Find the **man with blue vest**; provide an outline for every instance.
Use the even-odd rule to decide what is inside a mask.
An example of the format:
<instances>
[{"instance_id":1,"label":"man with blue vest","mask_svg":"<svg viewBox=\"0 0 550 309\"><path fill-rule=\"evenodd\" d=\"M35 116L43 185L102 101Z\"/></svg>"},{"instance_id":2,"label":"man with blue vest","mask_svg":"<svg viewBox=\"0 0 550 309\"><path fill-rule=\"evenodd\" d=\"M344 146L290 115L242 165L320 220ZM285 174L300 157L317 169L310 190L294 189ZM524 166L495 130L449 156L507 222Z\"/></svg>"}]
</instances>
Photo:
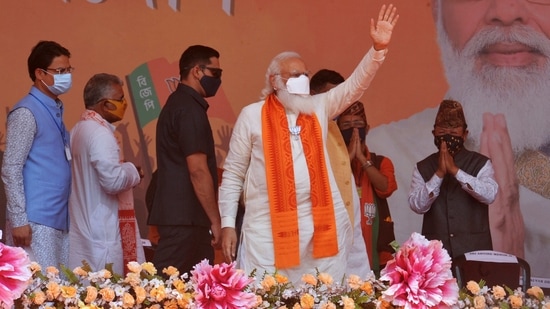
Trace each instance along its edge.
<instances>
[{"instance_id":1,"label":"man with blue vest","mask_svg":"<svg viewBox=\"0 0 550 309\"><path fill-rule=\"evenodd\" d=\"M52 266L67 265L69 241L68 234L69 223L68 204L71 182L69 135L63 122L63 104L58 96L67 92L72 84L71 74L74 69L69 62L70 52L58 43L51 41L40 41L32 50L28 60L28 72L33 84L28 94L15 105L8 115L6 145L2 168L2 178L7 198L7 243L25 248L31 258L43 267Z\"/></svg>"}]
</instances>

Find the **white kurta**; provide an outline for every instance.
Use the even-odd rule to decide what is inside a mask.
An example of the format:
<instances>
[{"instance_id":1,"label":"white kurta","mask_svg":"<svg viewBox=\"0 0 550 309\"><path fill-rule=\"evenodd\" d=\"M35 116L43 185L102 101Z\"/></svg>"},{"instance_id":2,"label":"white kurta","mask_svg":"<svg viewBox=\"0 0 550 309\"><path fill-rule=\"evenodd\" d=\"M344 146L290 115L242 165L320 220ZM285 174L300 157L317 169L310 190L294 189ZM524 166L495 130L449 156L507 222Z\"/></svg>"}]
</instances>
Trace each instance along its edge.
<instances>
[{"instance_id":1,"label":"white kurta","mask_svg":"<svg viewBox=\"0 0 550 309\"><path fill-rule=\"evenodd\" d=\"M229 152L225 160L223 178L220 189L219 204L223 227L234 227L239 198L242 192L246 209L241 232L241 244L237 258L238 266L248 273L255 270L260 277L265 272L271 273L275 272L270 209L267 190L262 132L261 113L264 100L244 107L236 122L231 139ZM331 187L337 228L339 254L331 257L317 259L312 256L313 221L311 209L309 176L302 146L301 140L290 137L293 160L298 210L300 248L296 248L300 253L300 265L296 267L276 270L288 277L295 284L300 283L301 276L306 273L315 274L316 270L329 273L338 281L346 274L348 256L352 243L352 230L350 220L335 182L326 148L323 150ZM371 49L365 56L348 80L328 92L309 97L315 101L315 112L321 127L325 144L327 133L328 121L343 111L352 103L359 99L372 80L384 59L385 51L375 51ZM297 115L287 111L288 126L295 126Z\"/></svg>"},{"instance_id":2,"label":"white kurta","mask_svg":"<svg viewBox=\"0 0 550 309\"><path fill-rule=\"evenodd\" d=\"M119 274L123 274L124 266L118 215L119 206L117 197L118 193L131 189L140 182L140 176L135 166L131 163L120 163L120 150L114 135L114 127L96 114L104 122L100 123L94 119L80 120L71 131L72 175L72 188L69 202L70 224L70 246L69 265L70 269L82 265L82 260L86 260L94 271L103 269L107 263L113 263L113 270ZM142 247L138 252L138 259L144 260ZM136 238L139 245L141 241L136 223Z\"/></svg>"}]
</instances>

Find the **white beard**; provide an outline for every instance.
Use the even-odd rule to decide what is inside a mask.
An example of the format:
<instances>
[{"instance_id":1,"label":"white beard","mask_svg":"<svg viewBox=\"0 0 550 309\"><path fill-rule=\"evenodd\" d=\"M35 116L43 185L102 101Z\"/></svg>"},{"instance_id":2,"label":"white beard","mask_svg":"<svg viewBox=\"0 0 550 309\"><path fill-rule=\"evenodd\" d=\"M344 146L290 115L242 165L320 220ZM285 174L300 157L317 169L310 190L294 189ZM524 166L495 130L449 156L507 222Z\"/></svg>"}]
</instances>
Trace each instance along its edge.
<instances>
[{"instance_id":1,"label":"white beard","mask_svg":"<svg viewBox=\"0 0 550 309\"><path fill-rule=\"evenodd\" d=\"M539 51L548 59L550 55L550 40L545 36L529 27L523 26L516 26L505 29L497 27L488 27L477 33L466 45L461 52L455 49L449 39L439 18L437 25L438 39L441 50L447 80L450 87L447 97L459 102L463 105L469 132L468 145L474 149L478 149L480 136L483 124L483 113L487 112L504 114L514 151L518 152L525 149L536 149L550 142L550 64L548 60L542 65L538 64L522 67L509 67L493 66L488 64L476 69L475 63L479 54L488 45L500 41L519 42Z\"/></svg>"},{"instance_id":2,"label":"white beard","mask_svg":"<svg viewBox=\"0 0 550 309\"><path fill-rule=\"evenodd\" d=\"M277 89L276 94L277 97L286 110L290 111L297 115L301 113L309 115L313 114L315 110L315 104L316 104L310 95L302 95L292 94L288 92L285 85L280 77L277 77L276 84Z\"/></svg>"}]
</instances>

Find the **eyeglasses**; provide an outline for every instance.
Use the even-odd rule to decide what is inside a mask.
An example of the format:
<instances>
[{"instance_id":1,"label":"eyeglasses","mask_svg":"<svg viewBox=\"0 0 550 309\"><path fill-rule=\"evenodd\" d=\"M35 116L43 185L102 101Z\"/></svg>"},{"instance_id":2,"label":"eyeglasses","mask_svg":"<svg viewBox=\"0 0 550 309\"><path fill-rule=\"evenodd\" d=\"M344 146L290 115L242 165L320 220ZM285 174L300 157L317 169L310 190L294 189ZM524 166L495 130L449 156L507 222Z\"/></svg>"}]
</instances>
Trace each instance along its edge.
<instances>
[{"instance_id":1,"label":"eyeglasses","mask_svg":"<svg viewBox=\"0 0 550 309\"><path fill-rule=\"evenodd\" d=\"M45 68L47 69L43 71L52 71L56 73L54 74L64 74L71 73L76 69L73 67L68 67L66 68Z\"/></svg>"},{"instance_id":2,"label":"eyeglasses","mask_svg":"<svg viewBox=\"0 0 550 309\"><path fill-rule=\"evenodd\" d=\"M360 120L355 120L357 121L349 121L341 122L339 125L340 129L342 130L346 130L352 128L361 128L366 127L366 123L365 122Z\"/></svg>"},{"instance_id":3,"label":"eyeglasses","mask_svg":"<svg viewBox=\"0 0 550 309\"><path fill-rule=\"evenodd\" d=\"M219 68L208 67L205 65L200 65L199 67L204 71L204 69L208 69L211 73L213 77L217 78L221 78L223 69Z\"/></svg>"}]
</instances>

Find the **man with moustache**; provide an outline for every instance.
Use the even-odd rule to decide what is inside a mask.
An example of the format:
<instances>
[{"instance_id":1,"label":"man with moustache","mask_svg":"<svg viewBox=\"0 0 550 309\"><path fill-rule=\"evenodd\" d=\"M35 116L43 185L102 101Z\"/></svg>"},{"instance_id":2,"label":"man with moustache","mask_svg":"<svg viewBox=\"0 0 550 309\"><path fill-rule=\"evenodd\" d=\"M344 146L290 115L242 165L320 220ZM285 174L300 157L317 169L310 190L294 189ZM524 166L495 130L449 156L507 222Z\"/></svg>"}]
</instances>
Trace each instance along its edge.
<instances>
[{"instance_id":1,"label":"man with moustache","mask_svg":"<svg viewBox=\"0 0 550 309\"><path fill-rule=\"evenodd\" d=\"M450 87L445 97L460 101L463 105L466 117L469 121L469 148L487 155L492 161L499 190L495 202L488 208L494 249L524 257L530 263L533 276L550 278L550 231L545 227L550 218L548 210L550 203L550 172L549 161L550 123L547 119L550 109L548 98L550 94L550 0L483 0L479 1L431 0L445 72ZM377 143L388 153L405 155L396 158L396 170L413 172L414 162L427 155L429 139L418 136L417 132L429 132L430 123L437 110L429 108L406 119L372 129L369 139ZM401 212L395 216L403 221L402 228L416 229L406 213ZM392 198L397 201L406 198L405 190L398 190ZM405 185L408 181L405 173L398 175L398 186ZM415 135L414 148L410 143L412 136L408 132ZM391 144L379 144L391 139Z\"/></svg>"},{"instance_id":2,"label":"man with moustache","mask_svg":"<svg viewBox=\"0 0 550 309\"><path fill-rule=\"evenodd\" d=\"M277 272L286 276L295 284L299 284L302 275L306 273L327 272L338 280L345 275L347 260L352 241L351 224L330 167L326 147L327 123L360 97L368 86L384 59L393 29L398 19L395 6L381 7L376 25L372 19L370 33L373 45L348 80L327 92L310 96L307 66L296 52L283 52L273 59L266 72L266 85L262 92L262 101L247 106L241 111L234 128L226 161L220 192L219 204L222 221L222 250L226 261L237 260L238 266L248 273L256 269L258 275ZM245 214L241 231L239 255L235 256L236 237L235 224L239 198L244 193Z\"/></svg>"}]
</instances>

